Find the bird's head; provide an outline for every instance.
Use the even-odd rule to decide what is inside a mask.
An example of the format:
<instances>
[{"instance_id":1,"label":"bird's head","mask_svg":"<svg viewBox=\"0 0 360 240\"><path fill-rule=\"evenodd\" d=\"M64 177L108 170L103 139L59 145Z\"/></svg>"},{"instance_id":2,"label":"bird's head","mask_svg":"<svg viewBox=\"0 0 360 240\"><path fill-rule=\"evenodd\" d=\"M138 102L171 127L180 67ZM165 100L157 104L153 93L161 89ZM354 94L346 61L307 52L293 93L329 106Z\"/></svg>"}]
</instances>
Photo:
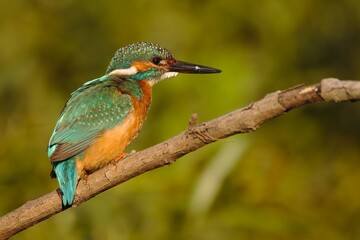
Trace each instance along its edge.
<instances>
[{"instance_id":1,"label":"bird's head","mask_svg":"<svg viewBox=\"0 0 360 240\"><path fill-rule=\"evenodd\" d=\"M221 70L200 65L188 63L176 60L168 50L156 44L144 42L138 42L121 48L116 52L107 69L106 74L120 76L118 77L127 78L135 80L146 80L154 84L163 79L175 76L179 73L196 73L200 74L205 73L219 73Z\"/></svg>"}]
</instances>

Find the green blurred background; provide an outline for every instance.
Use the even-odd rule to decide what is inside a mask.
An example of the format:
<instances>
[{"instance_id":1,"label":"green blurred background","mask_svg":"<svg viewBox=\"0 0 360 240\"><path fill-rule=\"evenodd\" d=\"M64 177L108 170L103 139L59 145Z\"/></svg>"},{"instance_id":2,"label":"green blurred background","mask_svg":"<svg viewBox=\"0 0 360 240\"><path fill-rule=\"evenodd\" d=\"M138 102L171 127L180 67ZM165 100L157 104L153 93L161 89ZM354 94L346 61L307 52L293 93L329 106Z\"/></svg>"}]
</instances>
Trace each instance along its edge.
<instances>
[{"instance_id":1,"label":"green blurred background","mask_svg":"<svg viewBox=\"0 0 360 240\"><path fill-rule=\"evenodd\" d=\"M56 180L48 178L51 167L46 154L47 143L61 109L70 93L87 81L102 76L116 49L132 42L143 41L155 42L171 50L177 59L221 68L223 73L215 75L184 75L162 82L154 88L153 103L146 123L136 141L128 150L140 150L160 142L186 129L188 120L192 113L199 113L199 121L206 121L248 104L262 97L267 93L305 83L315 83L326 77L337 77L341 79L360 79L360 0L281 0L161 1L83 1L16 0L0 2L0 193L0 216L29 201L58 188ZM360 239L360 103L322 103L297 109L265 124L256 132L232 137L205 147L184 157L175 164L147 173L97 196L77 208L68 210L16 235L13 239L290 239Z\"/></svg>"}]
</instances>

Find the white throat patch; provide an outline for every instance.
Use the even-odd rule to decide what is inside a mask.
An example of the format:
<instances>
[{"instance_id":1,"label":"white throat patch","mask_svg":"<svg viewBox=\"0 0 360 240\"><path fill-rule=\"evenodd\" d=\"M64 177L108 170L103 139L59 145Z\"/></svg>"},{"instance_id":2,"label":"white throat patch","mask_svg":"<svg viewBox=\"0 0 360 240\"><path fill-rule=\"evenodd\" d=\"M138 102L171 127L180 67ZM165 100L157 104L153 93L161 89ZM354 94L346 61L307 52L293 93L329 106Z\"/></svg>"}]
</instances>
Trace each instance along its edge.
<instances>
[{"instance_id":1,"label":"white throat patch","mask_svg":"<svg viewBox=\"0 0 360 240\"><path fill-rule=\"evenodd\" d=\"M168 78L174 77L179 73L177 72L166 72L158 78L157 79L153 79L151 82L152 85L154 85L160 81L165 79Z\"/></svg>"},{"instance_id":2,"label":"white throat patch","mask_svg":"<svg viewBox=\"0 0 360 240\"><path fill-rule=\"evenodd\" d=\"M179 72L166 72L160 77L159 81L167 78L175 77L178 73Z\"/></svg>"}]
</instances>

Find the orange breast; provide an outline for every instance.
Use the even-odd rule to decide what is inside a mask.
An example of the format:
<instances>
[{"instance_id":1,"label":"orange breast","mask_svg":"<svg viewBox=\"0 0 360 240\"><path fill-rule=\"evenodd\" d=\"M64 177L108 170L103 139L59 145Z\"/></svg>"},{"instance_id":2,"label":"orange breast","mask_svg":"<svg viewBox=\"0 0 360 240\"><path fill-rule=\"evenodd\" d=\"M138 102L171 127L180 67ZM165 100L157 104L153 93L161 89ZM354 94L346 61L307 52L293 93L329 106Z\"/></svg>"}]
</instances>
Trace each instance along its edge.
<instances>
[{"instance_id":1,"label":"orange breast","mask_svg":"<svg viewBox=\"0 0 360 240\"><path fill-rule=\"evenodd\" d=\"M79 177L85 172L91 172L107 164L124 152L125 148L131 143L138 134L146 118L151 100L151 85L146 81L140 81L139 84L143 91L143 95L140 99L132 98L134 106L132 110L120 125L106 131L85 151L82 159L76 159L78 174Z\"/></svg>"}]
</instances>

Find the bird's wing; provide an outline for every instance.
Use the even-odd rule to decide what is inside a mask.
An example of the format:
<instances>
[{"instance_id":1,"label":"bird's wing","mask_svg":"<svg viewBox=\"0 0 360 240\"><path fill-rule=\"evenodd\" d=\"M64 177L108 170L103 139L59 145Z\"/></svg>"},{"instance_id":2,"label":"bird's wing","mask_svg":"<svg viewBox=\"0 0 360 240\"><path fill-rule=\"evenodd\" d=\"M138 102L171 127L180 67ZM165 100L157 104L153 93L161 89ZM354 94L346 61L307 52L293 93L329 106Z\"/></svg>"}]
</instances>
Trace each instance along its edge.
<instances>
[{"instance_id":1,"label":"bird's wing","mask_svg":"<svg viewBox=\"0 0 360 240\"><path fill-rule=\"evenodd\" d=\"M64 107L49 143L48 150L48 154L51 161L54 162L65 160L82 152L94 142L100 134L109 129L114 127L122 122L132 109L132 100L130 96L126 94L122 94L115 86L99 84L95 81L91 81L88 85L86 84L81 88L72 94L72 95Z\"/></svg>"}]
</instances>

